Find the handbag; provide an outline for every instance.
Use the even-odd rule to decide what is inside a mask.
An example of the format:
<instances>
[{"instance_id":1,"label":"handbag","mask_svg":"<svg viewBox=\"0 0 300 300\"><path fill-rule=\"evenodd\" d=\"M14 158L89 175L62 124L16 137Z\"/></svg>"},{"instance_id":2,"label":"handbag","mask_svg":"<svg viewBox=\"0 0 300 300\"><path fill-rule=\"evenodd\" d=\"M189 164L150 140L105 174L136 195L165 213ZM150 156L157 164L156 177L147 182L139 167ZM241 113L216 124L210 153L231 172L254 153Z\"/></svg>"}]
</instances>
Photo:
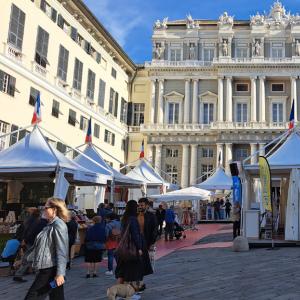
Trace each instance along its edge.
<instances>
[{"instance_id":1,"label":"handbag","mask_svg":"<svg viewBox=\"0 0 300 300\"><path fill-rule=\"evenodd\" d=\"M139 257L137 249L133 240L131 236L129 228L130 228L130 222L127 226L123 235L116 250L116 255L119 260L124 261L133 261L138 260Z\"/></svg>"},{"instance_id":2,"label":"handbag","mask_svg":"<svg viewBox=\"0 0 300 300\"><path fill-rule=\"evenodd\" d=\"M89 241L87 242L86 243L86 248L89 250L104 250L105 248L105 247L104 243L97 241Z\"/></svg>"}]
</instances>

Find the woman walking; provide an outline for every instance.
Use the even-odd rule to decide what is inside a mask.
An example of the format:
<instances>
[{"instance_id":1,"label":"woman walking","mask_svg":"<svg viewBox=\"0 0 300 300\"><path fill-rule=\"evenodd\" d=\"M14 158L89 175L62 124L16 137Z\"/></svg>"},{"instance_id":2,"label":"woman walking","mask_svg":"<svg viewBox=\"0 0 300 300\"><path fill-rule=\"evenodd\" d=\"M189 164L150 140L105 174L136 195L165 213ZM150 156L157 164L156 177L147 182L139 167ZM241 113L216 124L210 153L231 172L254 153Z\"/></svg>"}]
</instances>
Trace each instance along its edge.
<instances>
[{"instance_id":1,"label":"woman walking","mask_svg":"<svg viewBox=\"0 0 300 300\"><path fill-rule=\"evenodd\" d=\"M105 249L105 225L100 216L94 216L93 219L94 225L87 230L85 244L85 261L88 266L87 271L86 278L94 277L98 277L97 272L97 263L102 261L103 252Z\"/></svg>"},{"instance_id":2,"label":"woman walking","mask_svg":"<svg viewBox=\"0 0 300 300\"><path fill-rule=\"evenodd\" d=\"M137 211L138 205L136 201L130 200L127 204L121 223L122 227L122 238L127 234L130 239L134 245L135 253L135 257L132 257L132 253L130 250L128 243L125 245L127 243L122 244L122 240L121 238L120 244L116 252L117 268L116 266L115 275L118 280L118 283L142 281L144 273L143 269L143 261L142 257L143 253L143 245L142 238L139 225L137 218ZM119 256L122 251L122 257ZM131 259L127 259L129 256L131 256ZM122 249L119 248L122 246Z\"/></svg>"},{"instance_id":3,"label":"woman walking","mask_svg":"<svg viewBox=\"0 0 300 300\"><path fill-rule=\"evenodd\" d=\"M65 222L68 221L69 214L64 201L56 198L49 198L44 208L44 216L48 222L47 226L42 230L36 238L31 253L28 257L29 261L33 260L33 268L37 270L37 275L24 300L45 299L48 294L50 300L64 300L64 292L63 285L65 281L64 277L66 270L66 266L68 258L68 230Z\"/></svg>"}]
</instances>

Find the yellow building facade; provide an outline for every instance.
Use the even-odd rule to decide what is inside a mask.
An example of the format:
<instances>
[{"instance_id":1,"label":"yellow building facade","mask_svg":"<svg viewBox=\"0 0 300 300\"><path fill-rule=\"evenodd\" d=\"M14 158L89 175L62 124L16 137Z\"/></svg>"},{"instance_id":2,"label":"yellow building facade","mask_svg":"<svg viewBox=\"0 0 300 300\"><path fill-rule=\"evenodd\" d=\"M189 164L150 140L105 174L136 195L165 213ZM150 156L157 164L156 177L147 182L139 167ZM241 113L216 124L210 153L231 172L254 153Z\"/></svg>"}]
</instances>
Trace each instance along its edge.
<instances>
[{"instance_id":1,"label":"yellow building facade","mask_svg":"<svg viewBox=\"0 0 300 300\"><path fill-rule=\"evenodd\" d=\"M135 72L135 65L112 37L81 1L33 0L7 0L2 3L0 14L0 103L1 107L0 116L0 127L1 133L7 133L30 124L36 98L39 92L41 100L42 121L41 125L56 136L47 135L51 143L63 152L68 151L68 146L75 147L84 143L89 118L92 118L93 143L103 150L101 156L117 169L125 162L128 135L127 124L127 111L130 81ZM0 148L4 149L23 137L26 131L21 131L13 135L2 138Z\"/></svg>"}]
</instances>

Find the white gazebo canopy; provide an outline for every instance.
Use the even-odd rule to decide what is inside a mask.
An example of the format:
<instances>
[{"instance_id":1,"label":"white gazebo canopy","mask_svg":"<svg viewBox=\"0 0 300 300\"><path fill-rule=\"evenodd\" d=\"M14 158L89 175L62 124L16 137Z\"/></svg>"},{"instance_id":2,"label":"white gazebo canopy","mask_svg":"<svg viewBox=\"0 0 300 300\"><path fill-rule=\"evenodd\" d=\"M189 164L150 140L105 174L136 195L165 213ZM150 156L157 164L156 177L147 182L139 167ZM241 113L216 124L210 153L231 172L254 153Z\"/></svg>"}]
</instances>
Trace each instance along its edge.
<instances>
[{"instance_id":1,"label":"white gazebo canopy","mask_svg":"<svg viewBox=\"0 0 300 300\"><path fill-rule=\"evenodd\" d=\"M213 197L214 193L213 192L196 187L192 186L193 187L189 187L182 189L178 190L159 195L152 195L148 197L154 199L154 201L159 202L181 201L194 200L209 200L212 195Z\"/></svg>"},{"instance_id":2,"label":"white gazebo canopy","mask_svg":"<svg viewBox=\"0 0 300 300\"><path fill-rule=\"evenodd\" d=\"M84 155L80 154L74 160L80 165L96 173L105 174L111 177L114 181L115 186L132 187L140 187L143 183L143 181L131 178L121 173L106 163L102 157L95 148L92 144L88 144L83 151ZM93 159L91 160L87 158L87 157ZM85 155L88 157L83 156Z\"/></svg>"},{"instance_id":3,"label":"white gazebo canopy","mask_svg":"<svg viewBox=\"0 0 300 300\"><path fill-rule=\"evenodd\" d=\"M5 180L19 180L52 181L55 177L58 179L64 177L70 184L81 185L102 185L106 184L109 177L105 175L95 173L81 166L75 162L67 158L61 153L49 144L45 137L38 126L35 126L31 132L18 142L6 149L0 152L0 179ZM56 177L59 173L60 177Z\"/></svg>"},{"instance_id":4,"label":"white gazebo canopy","mask_svg":"<svg viewBox=\"0 0 300 300\"><path fill-rule=\"evenodd\" d=\"M272 171L278 173L286 171L295 168L300 168L300 137L298 131L293 131L286 139L271 155L267 155L267 159L269 164ZM244 165L244 169L250 172L257 172L259 169L258 163L250 165Z\"/></svg>"},{"instance_id":5,"label":"white gazebo canopy","mask_svg":"<svg viewBox=\"0 0 300 300\"><path fill-rule=\"evenodd\" d=\"M208 190L231 190L232 188L232 177L227 175L222 167L218 167L214 173L213 175L212 175L202 183L195 185L197 187L202 188Z\"/></svg>"},{"instance_id":6,"label":"white gazebo canopy","mask_svg":"<svg viewBox=\"0 0 300 300\"><path fill-rule=\"evenodd\" d=\"M126 175L129 177L133 179L142 181L150 187L156 187L164 185L168 185L168 183L164 181L164 180L145 159L140 159L134 169L133 169Z\"/></svg>"}]
</instances>

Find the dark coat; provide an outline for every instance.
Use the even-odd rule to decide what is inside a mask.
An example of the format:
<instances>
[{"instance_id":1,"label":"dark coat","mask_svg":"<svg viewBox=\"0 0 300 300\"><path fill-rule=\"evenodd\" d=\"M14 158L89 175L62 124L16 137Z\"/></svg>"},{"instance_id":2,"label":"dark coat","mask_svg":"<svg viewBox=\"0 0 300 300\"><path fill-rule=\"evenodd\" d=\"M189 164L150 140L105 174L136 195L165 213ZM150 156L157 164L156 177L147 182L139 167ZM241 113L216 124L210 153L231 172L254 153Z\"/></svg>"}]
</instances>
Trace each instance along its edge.
<instances>
[{"instance_id":1,"label":"dark coat","mask_svg":"<svg viewBox=\"0 0 300 300\"><path fill-rule=\"evenodd\" d=\"M75 244L76 238L77 237L78 223L73 219L72 219L67 223L66 224L68 228L69 244L70 247Z\"/></svg>"},{"instance_id":2,"label":"dark coat","mask_svg":"<svg viewBox=\"0 0 300 300\"><path fill-rule=\"evenodd\" d=\"M105 243L106 238L105 231L105 224L103 223L97 223L95 224L89 228L88 229L86 235L86 242L91 241L95 241L103 243Z\"/></svg>"},{"instance_id":3,"label":"dark coat","mask_svg":"<svg viewBox=\"0 0 300 300\"><path fill-rule=\"evenodd\" d=\"M163 223L164 219L165 221L165 216L166 212L165 209L159 210L158 208L156 211L156 215L157 221L159 224Z\"/></svg>"},{"instance_id":4,"label":"dark coat","mask_svg":"<svg viewBox=\"0 0 300 300\"><path fill-rule=\"evenodd\" d=\"M158 234L158 228L157 219L155 215L153 213L146 211L144 215L144 236L146 244L147 249L149 249L151 245L153 245L156 241Z\"/></svg>"},{"instance_id":5,"label":"dark coat","mask_svg":"<svg viewBox=\"0 0 300 300\"><path fill-rule=\"evenodd\" d=\"M23 239L28 246L33 245L35 240L37 236L43 229L48 223L46 219L42 219L33 217L31 217L25 225L24 231L23 234Z\"/></svg>"}]
</instances>

